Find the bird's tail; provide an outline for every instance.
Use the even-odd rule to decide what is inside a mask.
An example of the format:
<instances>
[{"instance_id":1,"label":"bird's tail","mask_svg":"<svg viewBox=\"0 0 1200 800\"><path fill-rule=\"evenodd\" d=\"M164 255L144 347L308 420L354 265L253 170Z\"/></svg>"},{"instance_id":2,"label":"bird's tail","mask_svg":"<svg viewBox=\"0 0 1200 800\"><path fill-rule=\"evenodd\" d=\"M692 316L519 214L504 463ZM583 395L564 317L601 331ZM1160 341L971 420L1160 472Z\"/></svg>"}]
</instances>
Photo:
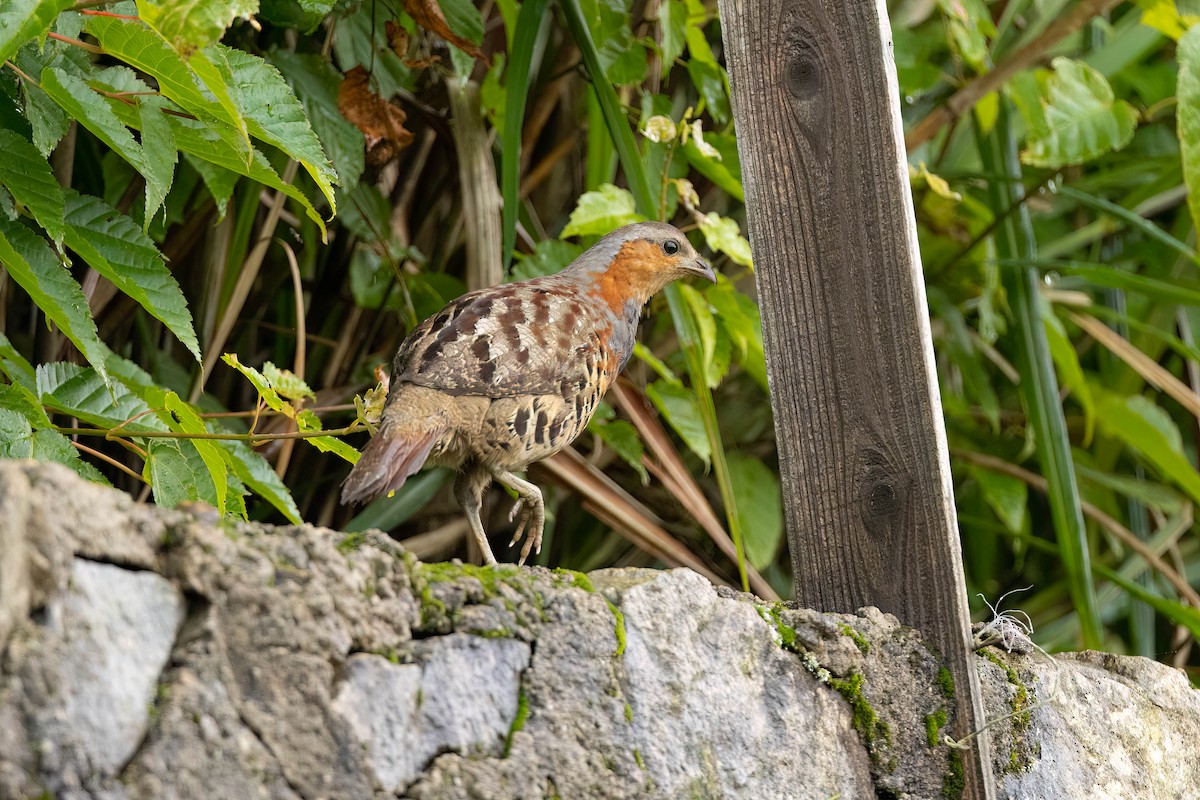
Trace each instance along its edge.
<instances>
[{"instance_id":1,"label":"bird's tail","mask_svg":"<svg viewBox=\"0 0 1200 800\"><path fill-rule=\"evenodd\" d=\"M429 425L416 430L401 425L391 424L386 419L380 430L372 439L342 485L341 504L365 503L400 488L408 478L422 467L439 437L444 431L444 425Z\"/></svg>"}]
</instances>

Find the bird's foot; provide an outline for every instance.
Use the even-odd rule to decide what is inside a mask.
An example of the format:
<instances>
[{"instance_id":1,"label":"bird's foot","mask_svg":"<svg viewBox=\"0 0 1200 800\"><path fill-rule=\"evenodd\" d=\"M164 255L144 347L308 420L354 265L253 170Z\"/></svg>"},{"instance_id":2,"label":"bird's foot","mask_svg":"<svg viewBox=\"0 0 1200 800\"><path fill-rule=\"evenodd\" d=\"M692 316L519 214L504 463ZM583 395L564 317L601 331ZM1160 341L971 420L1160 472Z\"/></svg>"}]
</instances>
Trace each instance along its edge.
<instances>
[{"instance_id":1,"label":"bird's foot","mask_svg":"<svg viewBox=\"0 0 1200 800\"><path fill-rule=\"evenodd\" d=\"M510 522L519 518L519 522L509 546L514 546L525 534L525 540L518 563L523 565L532 551L540 554L545 518L544 503L541 496L520 496L509 515Z\"/></svg>"}]
</instances>

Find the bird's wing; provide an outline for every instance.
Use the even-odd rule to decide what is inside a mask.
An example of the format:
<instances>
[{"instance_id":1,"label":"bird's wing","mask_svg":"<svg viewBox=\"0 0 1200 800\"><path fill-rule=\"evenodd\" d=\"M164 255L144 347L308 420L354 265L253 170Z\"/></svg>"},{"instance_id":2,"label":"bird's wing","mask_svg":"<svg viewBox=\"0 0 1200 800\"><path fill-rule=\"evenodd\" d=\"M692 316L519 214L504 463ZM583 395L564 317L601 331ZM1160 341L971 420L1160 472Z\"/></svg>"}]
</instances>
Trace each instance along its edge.
<instances>
[{"instance_id":1,"label":"bird's wing","mask_svg":"<svg viewBox=\"0 0 1200 800\"><path fill-rule=\"evenodd\" d=\"M412 332L399 350L393 372L402 381L434 388L456 395L481 395L494 398L580 391L600 368L609 369L604 327L612 328L592 302L565 282L545 279L485 289L462 296Z\"/></svg>"}]
</instances>

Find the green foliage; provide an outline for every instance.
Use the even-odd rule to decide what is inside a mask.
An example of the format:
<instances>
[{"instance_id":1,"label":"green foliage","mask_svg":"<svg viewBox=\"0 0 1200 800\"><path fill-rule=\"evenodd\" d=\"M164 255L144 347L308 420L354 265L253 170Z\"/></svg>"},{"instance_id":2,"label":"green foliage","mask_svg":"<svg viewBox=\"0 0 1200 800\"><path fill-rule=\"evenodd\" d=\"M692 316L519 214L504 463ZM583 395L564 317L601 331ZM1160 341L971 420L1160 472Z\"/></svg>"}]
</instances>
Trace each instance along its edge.
<instances>
[{"instance_id":1,"label":"green foliage","mask_svg":"<svg viewBox=\"0 0 1200 800\"><path fill-rule=\"evenodd\" d=\"M676 284L650 305L627 375L646 391L599 415L575 447L729 580L756 569L783 595L790 582L763 345L738 152L715 4L694 0L440 1L445 27L428 32L397 3L319 0L142 0L76 10L64 0L8 0L0 11L0 297L0 446L4 455L54 461L137 493L147 481L156 503L203 501L230 515L419 533L444 526L448 472L415 475L399 493L357 512L336 507L337 486L361 441L356 400L410 328L467 290L466 252L495 246L513 281L558 272L596 238L629 221L664 218L681 226L721 273L715 285ZM1200 212L1200 16L1167 0L1147 0L1093 21L964 109L911 146L910 171L971 596L1035 585L1023 599L1045 646L1169 647L1166 622L1200 630L1173 583L1149 568L1121 537L1142 536L1190 584L1200 572L1200 547L1187 525L1200 492L1192 402L1200 332L1200 261L1194 243ZM893 42L908 130L1049 28L1063 3L944 0L897 5ZM654 563L597 519L610 497L546 490L551 520L543 562L587 569L620 561ZM462 219L463 197L493 175L459 176L455 118L446 109L446 80L480 86L480 122L492 129L502 206L494 227ZM369 100L343 97L344 75L361 66L371 101L414 137L393 162L377 161L381 131L353 123L343 112ZM1086 316L1108 323L1128 340L1124 348L1093 341L1079 325ZM699 532L722 522L742 557L731 559Z\"/></svg>"}]
</instances>

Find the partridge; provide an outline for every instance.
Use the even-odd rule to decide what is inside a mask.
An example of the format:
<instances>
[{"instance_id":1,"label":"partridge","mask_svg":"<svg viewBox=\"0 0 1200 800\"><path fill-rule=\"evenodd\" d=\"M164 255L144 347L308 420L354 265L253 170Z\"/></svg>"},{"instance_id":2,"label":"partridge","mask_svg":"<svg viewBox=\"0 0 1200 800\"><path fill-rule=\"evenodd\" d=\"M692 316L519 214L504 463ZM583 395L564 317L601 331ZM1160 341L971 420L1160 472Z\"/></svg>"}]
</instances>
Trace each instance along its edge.
<instances>
[{"instance_id":1,"label":"partridge","mask_svg":"<svg viewBox=\"0 0 1200 800\"><path fill-rule=\"evenodd\" d=\"M518 497L509 519L520 519L510 546L525 536L519 563L541 545L545 513L540 489L516 473L566 447L583 431L604 394L631 357L642 309L649 299L672 280L691 275L715 280L714 272L678 229L665 223L649 222L627 225L601 239L559 273L467 293L415 328L402 342L393 362L389 394L378 430L342 486L341 503L365 502L394 491L425 464L458 469L454 492L488 565L496 563L480 518L483 494L493 480L513 490Z\"/></svg>"}]
</instances>

